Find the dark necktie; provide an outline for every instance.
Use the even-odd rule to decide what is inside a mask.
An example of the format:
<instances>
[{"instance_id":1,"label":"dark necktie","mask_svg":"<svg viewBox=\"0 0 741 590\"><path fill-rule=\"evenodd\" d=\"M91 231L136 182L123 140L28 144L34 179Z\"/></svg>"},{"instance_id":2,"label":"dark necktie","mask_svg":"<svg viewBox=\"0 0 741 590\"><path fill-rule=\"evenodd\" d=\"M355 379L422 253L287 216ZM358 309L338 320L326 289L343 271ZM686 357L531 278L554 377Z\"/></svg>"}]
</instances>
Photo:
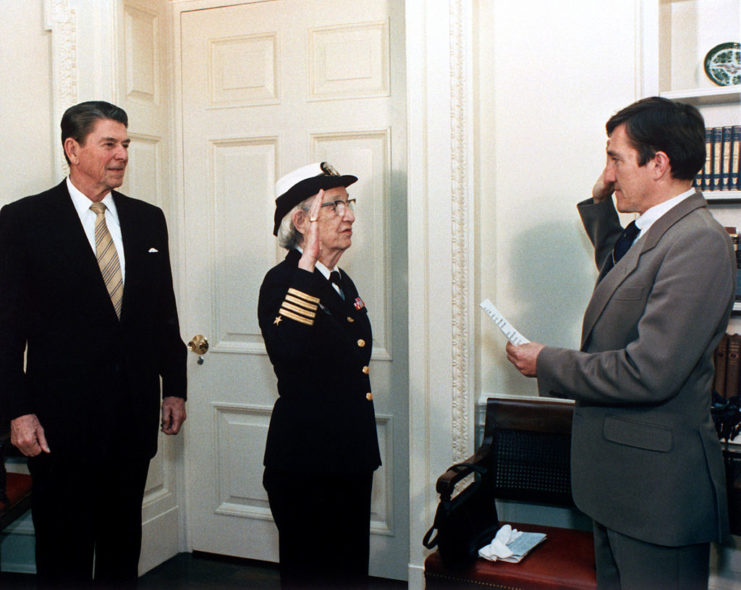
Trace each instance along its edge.
<instances>
[{"instance_id":1,"label":"dark necktie","mask_svg":"<svg viewBox=\"0 0 741 590\"><path fill-rule=\"evenodd\" d=\"M637 236L640 232L640 229L636 226L635 221L633 221L626 226L615 244L612 255L613 267L622 258L629 249Z\"/></svg>"},{"instance_id":2,"label":"dark necktie","mask_svg":"<svg viewBox=\"0 0 741 590\"><path fill-rule=\"evenodd\" d=\"M612 253L605 263L603 272L600 275L600 281L611 270L624 255L628 251L636 237L640 233L640 229L636 226L635 221L633 221L625 227L615 244Z\"/></svg>"},{"instance_id":3,"label":"dark necktie","mask_svg":"<svg viewBox=\"0 0 741 590\"><path fill-rule=\"evenodd\" d=\"M344 300L344 295L341 284L341 279L339 271L336 270L331 272L329 278L330 282L337 286L339 293L340 297Z\"/></svg>"}]
</instances>

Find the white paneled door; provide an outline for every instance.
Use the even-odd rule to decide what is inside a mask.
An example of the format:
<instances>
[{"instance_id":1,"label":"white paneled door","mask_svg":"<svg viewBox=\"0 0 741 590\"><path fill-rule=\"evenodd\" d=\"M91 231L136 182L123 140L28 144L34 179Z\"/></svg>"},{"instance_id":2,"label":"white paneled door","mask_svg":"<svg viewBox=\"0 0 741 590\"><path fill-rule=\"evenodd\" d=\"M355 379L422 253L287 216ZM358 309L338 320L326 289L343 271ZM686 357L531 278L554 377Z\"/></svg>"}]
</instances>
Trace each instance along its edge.
<instances>
[{"instance_id":1,"label":"white paneled door","mask_svg":"<svg viewBox=\"0 0 741 590\"><path fill-rule=\"evenodd\" d=\"M354 279L368 307L375 334L371 372L383 466L375 475L372 511L371 574L405 579L408 560L408 471L406 239L404 103L403 2L380 0L276 0L217 7L206 1L185 3L176 16L182 101L182 128L186 329L205 336L210 345L201 365L192 353L189 366L189 416L186 448L187 528L192 549L270 561L278 560L277 533L262 484L264 445L277 385L259 330L256 311L259 287L266 272L284 256L272 235L275 180L284 173L312 161L328 161L342 173L356 174L360 179L349 191L357 200L354 244L339 263ZM297 495L310 482L296 480Z\"/></svg>"}]
</instances>

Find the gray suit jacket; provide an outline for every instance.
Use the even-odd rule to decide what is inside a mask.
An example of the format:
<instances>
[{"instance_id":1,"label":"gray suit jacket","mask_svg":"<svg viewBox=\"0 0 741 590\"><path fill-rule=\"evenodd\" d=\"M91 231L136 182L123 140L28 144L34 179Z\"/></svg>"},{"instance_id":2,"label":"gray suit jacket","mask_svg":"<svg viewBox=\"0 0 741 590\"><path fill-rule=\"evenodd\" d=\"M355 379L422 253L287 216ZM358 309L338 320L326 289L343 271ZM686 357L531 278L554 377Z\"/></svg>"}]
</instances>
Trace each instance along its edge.
<instances>
[{"instance_id":1,"label":"gray suit jacket","mask_svg":"<svg viewBox=\"0 0 741 590\"><path fill-rule=\"evenodd\" d=\"M726 328L735 293L735 256L727 233L712 217L700 192L676 205L653 224L611 271L600 278L584 315L581 351L546 347L536 362L540 395L554 395L576 400L572 439L572 486L576 505L596 521L623 534L655 544L678 546L722 539L728 532L727 506L721 450L710 414L714 351ZM594 245L597 264L601 269L621 230L612 199L596 204L590 199L577 205L585 227Z\"/></svg>"}]
</instances>

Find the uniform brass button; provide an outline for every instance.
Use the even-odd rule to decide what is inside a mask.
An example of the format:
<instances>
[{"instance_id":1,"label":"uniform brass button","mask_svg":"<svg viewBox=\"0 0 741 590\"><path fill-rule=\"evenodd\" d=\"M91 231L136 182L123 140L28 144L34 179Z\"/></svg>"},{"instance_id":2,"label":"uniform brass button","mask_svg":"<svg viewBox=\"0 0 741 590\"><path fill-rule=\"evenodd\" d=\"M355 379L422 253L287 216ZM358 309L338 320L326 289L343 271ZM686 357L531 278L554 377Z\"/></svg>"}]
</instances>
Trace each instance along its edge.
<instances>
[{"instance_id":1,"label":"uniform brass button","mask_svg":"<svg viewBox=\"0 0 741 590\"><path fill-rule=\"evenodd\" d=\"M347 318L347 322L349 323L353 323L355 321L353 317L349 316Z\"/></svg>"},{"instance_id":2,"label":"uniform brass button","mask_svg":"<svg viewBox=\"0 0 741 590\"><path fill-rule=\"evenodd\" d=\"M373 400L373 396L370 392L366 394L366 398L368 401L372 401Z\"/></svg>"},{"instance_id":3,"label":"uniform brass button","mask_svg":"<svg viewBox=\"0 0 741 590\"><path fill-rule=\"evenodd\" d=\"M366 344L365 340L363 339L358 339L357 342L358 347L363 348Z\"/></svg>"},{"instance_id":4,"label":"uniform brass button","mask_svg":"<svg viewBox=\"0 0 741 590\"><path fill-rule=\"evenodd\" d=\"M369 371L369 366L364 366L362 369L363 374L368 375L370 370Z\"/></svg>"}]
</instances>

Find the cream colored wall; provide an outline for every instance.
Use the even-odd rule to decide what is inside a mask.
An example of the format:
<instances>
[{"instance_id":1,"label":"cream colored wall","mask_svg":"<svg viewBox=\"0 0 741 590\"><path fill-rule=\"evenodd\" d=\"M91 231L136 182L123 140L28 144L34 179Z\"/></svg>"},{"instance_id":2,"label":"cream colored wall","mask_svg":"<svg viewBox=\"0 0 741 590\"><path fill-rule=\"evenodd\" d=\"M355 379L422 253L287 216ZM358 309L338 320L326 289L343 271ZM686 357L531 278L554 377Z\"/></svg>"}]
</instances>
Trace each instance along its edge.
<instances>
[{"instance_id":1,"label":"cream colored wall","mask_svg":"<svg viewBox=\"0 0 741 590\"><path fill-rule=\"evenodd\" d=\"M61 146L56 127L51 126L51 36L44 26L43 0L0 0L0 79L0 132L2 136L0 143L0 204L4 204L26 195L42 191L57 181L53 172L54 150L60 150Z\"/></svg>"},{"instance_id":2,"label":"cream colored wall","mask_svg":"<svg viewBox=\"0 0 741 590\"><path fill-rule=\"evenodd\" d=\"M596 276L590 245L582 230L574 205L589 195L604 163L604 123L612 113L636 99L637 77L636 1L600 2L581 0L568 3L492 1L479 2L477 78L479 82L477 140L478 258L476 266L481 298L489 297L526 337L551 345L579 347L581 318ZM523 378L504 358L504 339L491 320L480 314L478 355L479 394L536 394L535 381Z\"/></svg>"},{"instance_id":3,"label":"cream colored wall","mask_svg":"<svg viewBox=\"0 0 741 590\"><path fill-rule=\"evenodd\" d=\"M43 0L0 0L0 89L0 184L0 206L24 196L42 191L55 182L53 152L62 147L57 132L51 125L51 35L44 27ZM30 515L26 515L0 534L0 570L30 573L35 571L33 555L34 539Z\"/></svg>"}]
</instances>

